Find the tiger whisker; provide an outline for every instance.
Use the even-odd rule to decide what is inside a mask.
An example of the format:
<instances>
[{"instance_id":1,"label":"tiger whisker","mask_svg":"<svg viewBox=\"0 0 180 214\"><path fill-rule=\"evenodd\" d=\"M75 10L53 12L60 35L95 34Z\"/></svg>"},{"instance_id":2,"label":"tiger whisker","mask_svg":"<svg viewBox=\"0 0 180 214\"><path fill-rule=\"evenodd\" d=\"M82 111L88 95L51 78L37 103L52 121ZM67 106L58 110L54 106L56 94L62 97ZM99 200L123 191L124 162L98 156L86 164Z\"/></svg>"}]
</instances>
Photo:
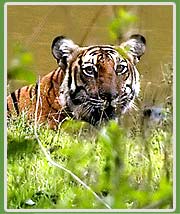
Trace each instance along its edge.
<instances>
[{"instance_id":1,"label":"tiger whisker","mask_svg":"<svg viewBox=\"0 0 180 214\"><path fill-rule=\"evenodd\" d=\"M89 114L90 112L91 114L92 109L92 105L88 105L81 110L83 110L82 113L84 113L80 116L85 116Z\"/></svg>"},{"instance_id":2,"label":"tiger whisker","mask_svg":"<svg viewBox=\"0 0 180 214\"><path fill-rule=\"evenodd\" d=\"M131 105L132 108L136 111L140 110L139 109L139 107L133 102Z\"/></svg>"}]
</instances>

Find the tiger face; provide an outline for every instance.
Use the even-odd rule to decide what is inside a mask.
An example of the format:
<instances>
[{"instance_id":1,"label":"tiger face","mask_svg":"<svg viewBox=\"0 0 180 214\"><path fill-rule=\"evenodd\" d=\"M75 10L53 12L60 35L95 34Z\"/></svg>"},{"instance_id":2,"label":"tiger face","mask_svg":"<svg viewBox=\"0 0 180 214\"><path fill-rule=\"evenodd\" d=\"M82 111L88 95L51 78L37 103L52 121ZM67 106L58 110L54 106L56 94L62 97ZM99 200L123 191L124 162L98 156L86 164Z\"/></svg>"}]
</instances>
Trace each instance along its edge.
<instances>
[{"instance_id":1,"label":"tiger face","mask_svg":"<svg viewBox=\"0 0 180 214\"><path fill-rule=\"evenodd\" d=\"M29 86L25 86L13 92L8 96L7 101L8 116L14 114L18 115L25 110L32 118L36 109L37 109L38 121L43 122L47 121L53 128L68 115L76 119L86 121L94 125L98 124L103 121L107 121L115 118L125 112L132 107L135 97L137 97L140 89L139 74L136 65L145 51L146 42L144 37L138 34L130 37L129 39L118 46L102 45L97 45L85 47L81 47L75 44L73 41L62 36L57 37L53 40L51 48L53 55L57 61L58 65L58 68L44 76L38 84ZM39 106L36 108L37 102L39 96ZM38 96L38 88L40 88L40 93Z\"/></svg>"},{"instance_id":2,"label":"tiger face","mask_svg":"<svg viewBox=\"0 0 180 214\"><path fill-rule=\"evenodd\" d=\"M139 35L133 35L130 39L118 47L106 45L98 45L86 47L80 47L76 45L70 40L63 37L58 37L53 41L52 48L52 53L57 60L59 65L65 69L65 77L60 89L59 99L64 108L68 109L76 119L84 120L94 125L104 120L113 119L119 115L127 111L133 104L135 97L137 97L140 89L139 74L136 65L140 58L144 54L145 48L145 40L143 36Z\"/></svg>"}]
</instances>

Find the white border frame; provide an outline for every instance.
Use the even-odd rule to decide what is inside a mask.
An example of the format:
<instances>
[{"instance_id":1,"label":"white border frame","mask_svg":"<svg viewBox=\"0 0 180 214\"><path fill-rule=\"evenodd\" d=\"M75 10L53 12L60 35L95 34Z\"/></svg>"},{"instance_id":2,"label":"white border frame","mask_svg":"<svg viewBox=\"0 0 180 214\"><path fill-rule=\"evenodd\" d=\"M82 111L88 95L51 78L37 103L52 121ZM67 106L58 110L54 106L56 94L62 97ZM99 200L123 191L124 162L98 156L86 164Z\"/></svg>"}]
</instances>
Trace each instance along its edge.
<instances>
[{"instance_id":1,"label":"white border frame","mask_svg":"<svg viewBox=\"0 0 180 214\"><path fill-rule=\"evenodd\" d=\"M173 72L173 129L173 209L8 209L7 206L7 131L6 133L7 127L7 119L6 121L7 113L7 99L6 101L7 93L7 72L4 72L4 210L7 212L15 212L19 213L24 212L45 212L43 213L50 212L57 212L55 213L62 212L128 212L134 213L147 212L154 212L158 213L167 212L174 212L176 209L176 151L176 4L173 2L8 2L4 4L4 71L7 71L7 13L7 8L9 5L12 6L22 5L26 6L37 5L35 6L48 5L68 5L66 6L75 5L95 5L93 6L100 5L141 5L166 5L173 6Z\"/></svg>"}]
</instances>

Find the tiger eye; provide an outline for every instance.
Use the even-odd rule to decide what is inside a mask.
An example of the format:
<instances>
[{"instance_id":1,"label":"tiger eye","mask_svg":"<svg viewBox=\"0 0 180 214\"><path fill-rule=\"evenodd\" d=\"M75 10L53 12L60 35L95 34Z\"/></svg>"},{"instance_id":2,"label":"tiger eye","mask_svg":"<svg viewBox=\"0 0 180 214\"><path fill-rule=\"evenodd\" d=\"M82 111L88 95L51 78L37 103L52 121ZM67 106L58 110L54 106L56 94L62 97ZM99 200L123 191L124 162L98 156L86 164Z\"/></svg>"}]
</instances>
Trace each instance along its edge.
<instances>
[{"instance_id":1,"label":"tiger eye","mask_svg":"<svg viewBox=\"0 0 180 214\"><path fill-rule=\"evenodd\" d=\"M117 75L121 75L127 72L128 70L127 64L126 66L124 62L124 64L120 63L122 64L118 64L116 69Z\"/></svg>"},{"instance_id":2,"label":"tiger eye","mask_svg":"<svg viewBox=\"0 0 180 214\"><path fill-rule=\"evenodd\" d=\"M84 74L87 76L92 77L94 77L94 75L96 71L95 67L93 66L88 66L82 69Z\"/></svg>"}]
</instances>

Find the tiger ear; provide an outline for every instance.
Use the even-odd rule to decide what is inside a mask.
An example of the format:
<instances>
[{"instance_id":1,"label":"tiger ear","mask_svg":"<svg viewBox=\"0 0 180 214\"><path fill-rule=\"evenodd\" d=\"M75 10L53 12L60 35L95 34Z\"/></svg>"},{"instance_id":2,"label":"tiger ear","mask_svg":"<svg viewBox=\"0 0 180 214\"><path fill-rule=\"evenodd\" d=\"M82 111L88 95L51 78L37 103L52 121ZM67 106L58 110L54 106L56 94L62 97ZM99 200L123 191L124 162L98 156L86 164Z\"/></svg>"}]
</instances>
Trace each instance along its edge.
<instances>
[{"instance_id":1,"label":"tiger ear","mask_svg":"<svg viewBox=\"0 0 180 214\"><path fill-rule=\"evenodd\" d=\"M66 67L69 60L70 60L71 56L73 53L78 47L72 40L65 38L67 37L61 36L59 36L55 38L52 43L51 50L53 55L57 61L59 65L64 66Z\"/></svg>"},{"instance_id":2,"label":"tiger ear","mask_svg":"<svg viewBox=\"0 0 180 214\"><path fill-rule=\"evenodd\" d=\"M131 57L132 59L134 64L137 64L140 60L141 56L144 54L146 46L146 40L143 35L137 34L132 35L126 42L125 42L120 45L120 47L124 49L124 50L127 54L133 56Z\"/></svg>"}]
</instances>

